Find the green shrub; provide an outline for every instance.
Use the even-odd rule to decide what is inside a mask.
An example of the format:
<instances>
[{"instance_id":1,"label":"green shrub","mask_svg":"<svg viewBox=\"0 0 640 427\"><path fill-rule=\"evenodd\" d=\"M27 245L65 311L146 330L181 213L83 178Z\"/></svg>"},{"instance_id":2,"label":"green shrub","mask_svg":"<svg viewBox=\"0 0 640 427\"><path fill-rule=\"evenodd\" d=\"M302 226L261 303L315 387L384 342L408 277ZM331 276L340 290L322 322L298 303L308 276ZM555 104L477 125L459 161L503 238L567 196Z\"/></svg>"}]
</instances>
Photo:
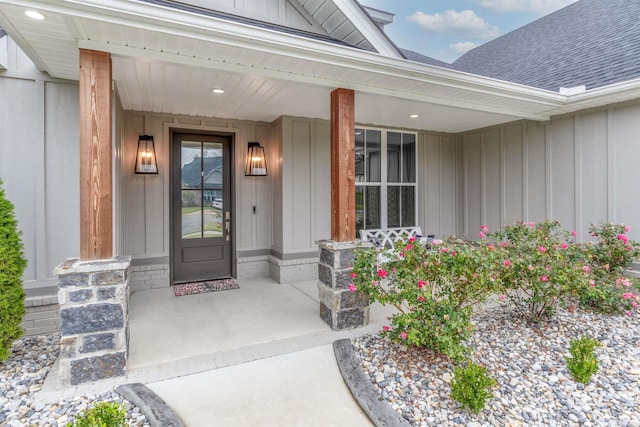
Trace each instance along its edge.
<instances>
[{"instance_id":1,"label":"green shrub","mask_svg":"<svg viewBox=\"0 0 640 427\"><path fill-rule=\"evenodd\" d=\"M73 423L68 423L67 427L126 427L125 411L122 404L114 402L101 402L96 404L81 415L75 419Z\"/></svg>"},{"instance_id":2,"label":"green shrub","mask_svg":"<svg viewBox=\"0 0 640 427\"><path fill-rule=\"evenodd\" d=\"M579 245L575 243L568 233L562 230L558 221L547 220L537 224L520 222L507 226L501 231L491 234L490 238L500 242L498 245L503 257L501 271L498 275L503 296L507 299L525 319L535 323L550 319L554 314L559 304L567 298L588 287L593 275L590 267Z\"/></svg>"},{"instance_id":3,"label":"green shrub","mask_svg":"<svg viewBox=\"0 0 640 427\"><path fill-rule=\"evenodd\" d=\"M463 360L469 351L463 344L473 330L471 320L471 305L484 301L495 289L496 280L491 270L493 251L483 243L477 245L451 239L430 249L419 244L411 238L406 241L396 241L393 255L382 249L361 249L358 253L354 264L353 283L348 289L365 293L371 300L393 305L400 311L392 316L391 326L385 326L383 334L393 340L410 345L427 347L454 360ZM377 259L380 252L391 259L379 265Z\"/></svg>"},{"instance_id":4,"label":"green shrub","mask_svg":"<svg viewBox=\"0 0 640 427\"><path fill-rule=\"evenodd\" d=\"M491 389L496 385L496 381L487 375L485 368L473 363L469 363L463 367L459 366L454 368L454 375L451 384L451 398L476 414L484 408L486 400L494 397Z\"/></svg>"},{"instance_id":5,"label":"green shrub","mask_svg":"<svg viewBox=\"0 0 640 427\"><path fill-rule=\"evenodd\" d=\"M10 354L10 349L13 341L21 336L23 332L20 326L25 311L24 306L24 293L22 285L22 275L26 266L21 239L21 233L18 231L12 204L6 197L0 180L0 361L7 359Z\"/></svg>"},{"instance_id":6,"label":"green shrub","mask_svg":"<svg viewBox=\"0 0 640 427\"><path fill-rule=\"evenodd\" d=\"M571 356L566 358L567 367L570 373L576 381L586 384L590 379L592 375L598 371L598 364L595 355L595 348L600 347L600 343L597 340L584 336L579 339L572 339L570 342L569 352Z\"/></svg>"},{"instance_id":7,"label":"green shrub","mask_svg":"<svg viewBox=\"0 0 640 427\"><path fill-rule=\"evenodd\" d=\"M578 294L580 305L584 308L601 313L614 314L625 312L629 315L637 308L640 301L638 280L622 276L624 271L639 254L640 245L636 242L629 239L626 234L631 228L623 224L601 223L597 226L592 225L589 231L596 240L583 245L584 256L588 261L594 273L593 281L589 287L583 289Z\"/></svg>"}]
</instances>

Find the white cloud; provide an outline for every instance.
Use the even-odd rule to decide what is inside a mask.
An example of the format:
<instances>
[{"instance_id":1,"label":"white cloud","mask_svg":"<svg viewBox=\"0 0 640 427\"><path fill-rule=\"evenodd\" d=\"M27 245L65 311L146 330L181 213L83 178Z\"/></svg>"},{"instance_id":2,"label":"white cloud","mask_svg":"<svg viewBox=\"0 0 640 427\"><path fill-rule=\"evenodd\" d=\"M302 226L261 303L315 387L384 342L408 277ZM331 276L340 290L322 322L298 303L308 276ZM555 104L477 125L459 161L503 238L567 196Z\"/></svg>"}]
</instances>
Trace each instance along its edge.
<instances>
[{"instance_id":1,"label":"white cloud","mask_svg":"<svg viewBox=\"0 0 640 427\"><path fill-rule=\"evenodd\" d=\"M467 41L465 42L461 42L452 44L449 46L449 50L456 55L459 56L474 48L478 46L478 44L471 42Z\"/></svg>"},{"instance_id":2,"label":"white cloud","mask_svg":"<svg viewBox=\"0 0 640 427\"><path fill-rule=\"evenodd\" d=\"M566 6L576 1L577 0L475 0L475 2L488 9L501 12L532 12L540 14L547 14Z\"/></svg>"},{"instance_id":3,"label":"white cloud","mask_svg":"<svg viewBox=\"0 0 640 427\"><path fill-rule=\"evenodd\" d=\"M445 12L429 15L419 11L407 17L408 21L419 25L424 32L447 35L453 35L468 38L490 38L499 35L500 31L496 26L491 25L471 10L464 10L460 12L452 10L446 10Z\"/></svg>"}]
</instances>

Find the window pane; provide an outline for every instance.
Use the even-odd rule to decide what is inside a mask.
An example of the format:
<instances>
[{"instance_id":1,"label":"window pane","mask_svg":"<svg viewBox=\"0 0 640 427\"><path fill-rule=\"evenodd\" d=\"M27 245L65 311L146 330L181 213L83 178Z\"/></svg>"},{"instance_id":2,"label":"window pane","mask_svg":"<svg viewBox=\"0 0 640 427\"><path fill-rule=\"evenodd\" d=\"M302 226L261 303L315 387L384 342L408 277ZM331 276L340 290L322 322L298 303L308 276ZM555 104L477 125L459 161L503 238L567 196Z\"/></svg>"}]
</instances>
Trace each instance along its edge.
<instances>
[{"instance_id":1,"label":"window pane","mask_svg":"<svg viewBox=\"0 0 640 427\"><path fill-rule=\"evenodd\" d=\"M201 142L187 141L182 142L181 152L182 166L181 164L182 186L184 188L200 188L201 186L202 169L201 154Z\"/></svg>"},{"instance_id":2,"label":"window pane","mask_svg":"<svg viewBox=\"0 0 640 427\"><path fill-rule=\"evenodd\" d=\"M387 198L388 202L387 211L387 227L389 228L400 227L401 223L401 218L400 211L401 213L400 194L400 187L396 186L387 186Z\"/></svg>"},{"instance_id":3,"label":"window pane","mask_svg":"<svg viewBox=\"0 0 640 427\"><path fill-rule=\"evenodd\" d=\"M198 238L202 238L202 215L201 192L198 190L182 190L182 206L181 211L182 217L182 239Z\"/></svg>"},{"instance_id":4,"label":"window pane","mask_svg":"<svg viewBox=\"0 0 640 427\"><path fill-rule=\"evenodd\" d=\"M415 214L415 186L406 186L402 188L402 227L414 226L416 225Z\"/></svg>"},{"instance_id":5,"label":"window pane","mask_svg":"<svg viewBox=\"0 0 640 427\"><path fill-rule=\"evenodd\" d=\"M356 182L366 182L365 171L365 144L364 140L365 136L365 131L362 129L355 129L355 174Z\"/></svg>"},{"instance_id":6,"label":"window pane","mask_svg":"<svg viewBox=\"0 0 640 427\"><path fill-rule=\"evenodd\" d=\"M203 188L208 189L221 189L223 185L223 169L222 171L223 149L222 144L218 143L211 143L205 142L203 145Z\"/></svg>"},{"instance_id":7,"label":"window pane","mask_svg":"<svg viewBox=\"0 0 640 427\"><path fill-rule=\"evenodd\" d=\"M203 237L222 237L223 234L222 229L222 213L221 209L217 207L219 202L214 202L210 205L206 203L203 209Z\"/></svg>"},{"instance_id":8,"label":"window pane","mask_svg":"<svg viewBox=\"0 0 640 427\"><path fill-rule=\"evenodd\" d=\"M381 131L371 130L367 130L365 134L365 148L367 180L369 182L381 182Z\"/></svg>"},{"instance_id":9,"label":"window pane","mask_svg":"<svg viewBox=\"0 0 640 427\"><path fill-rule=\"evenodd\" d=\"M416 172L415 168L416 156L416 136L413 134L402 134L402 169L403 177L402 182L409 183L416 183Z\"/></svg>"},{"instance_id":10,"label":"window pane","mask_svg":"<svg viewBox=\"0 0 640 427\"><path fill-rule=\"evenodd\" d=\"M401 164L402 135L400 133L392 132L387 132L387 182L400 182Z\"/></svg>"},{"instance_id":11,"label":"window pane","mask_svg":"<svg viewBox=\"0 0 640 427\"><path fill-rule=\"evenodd\" d=\"M380 187L370 186L366 186L366 198L365 202L366 210L366 229L376 229L380 228Z\"/></svg>"},{"instance_id":12,"label":"window pane","mask_svg":"<svg viewBox=\"0 0 640 427\"><path fill-rule=\"evenodd\" d=\"M356 234L362 229L375 229L380 228L380 187L374 186L356 186Z\"/></svg>"}]
</instances>

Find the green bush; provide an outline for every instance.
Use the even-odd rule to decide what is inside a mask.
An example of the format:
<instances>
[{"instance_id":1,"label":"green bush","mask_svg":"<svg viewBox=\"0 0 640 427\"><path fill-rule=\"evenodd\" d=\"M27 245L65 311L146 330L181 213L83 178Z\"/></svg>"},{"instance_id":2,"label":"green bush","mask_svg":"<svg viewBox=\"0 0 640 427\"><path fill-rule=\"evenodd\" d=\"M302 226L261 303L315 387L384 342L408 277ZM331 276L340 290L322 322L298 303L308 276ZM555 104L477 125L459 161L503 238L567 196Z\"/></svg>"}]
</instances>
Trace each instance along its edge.
<instances>
[{"instance_id":1,"label":"green bush","mask_svg":"<svg viewBox=\"0 0 640 427\"><path fill-rule=\"evenodd\" d=\"M583 245L584 256L588 261L594 273L593 281L589 287L585 288L577 295L581 306L587 309L602 313L613 314L625 312L629 315L637 308L640 301L640 288L636 279L624 277L624 271L639 254L640 245L636 242L629 239L626 234L631 228L623 224L601 223L597 226L592 225L589 231L596 240Z\"/></svg>"},{"instance_id":2,"label":"green bush","mask_svg":"<svg viewBox=\"0 0 640 427\"><path fill-rule=\"evenodd\" d=\"M10 349L13 341L21 336L23 332L20 326L25 311L24 306L24 293L22 285L22 275L26 266L21 239L21 233L18 231L12 204L6 197L0 180L0 361L7 359L10 354Z\"/></svg>"},{"instance_id":3,"label":"green bush","mask_svg":"<svg viewBox=\"0 0 640 427\"><path fill-rule=\"evenodd\" d=\"M454 375L451 384L451 398L476 414L484 408L486 400L494 397L491 389L496 385L496 381L487 375L485 368L473 363L469 363L463 367L459 366L454 368Z\"/></svg>"},{"instance_id":4,"label":"green bush","mask_svg":"<svg viewBox=\"0 0 640 427\"><path fill-rule=\"evenodd\" d=\"M569 351L571 356L566 358L567 367L570 373L576 381L586 384L590 379L592 375L598 371L598 364L595 355L595 348L600 347L600 343L597 340L584 336L579 339L572 339L570 342L570 346Z\"/></svg>"},{"instance_id":5,"label":"green bush","mask_svg":"<svg viewBox=\"0 0 640 427\"><path fill-rule=\"evenodd\" d=\"M569 297L588 287L593 274L580 246L574 242L569 233L561 229L559 221L547 220L537 224L520 222L507 226L503 230L488 236L497 241L503 258L502 265L496 265L502 270L498 275L503 297L508 300L525 319L535 323L550 319L554 314L559 304Z\"/></svg>"},{"instance_id":6,"label":"green bush","mask_svg":"<svg viewBox=\"0 0 640 427\"><path fill-rule=\"evenodd\" d=\"M114 402L101 402L96 404L81 415L75 419L73 423L68 423L66 427L126 427L125 411L122 404Z\"/></svg>"},{"instance_id":7,"label":"green bush","mask_svg":"<svg viewBox=\"0 0 640 427\"><path fill-rule=\"evenodd\" d=\"M348 289L365 293L371 300L395 306L400 311L392 316L391 326L385 326L383 334L393 340L410 345L425 347L457 361L463 360L469 351L463 343L471 334L473 328L471 321L471 305L484 301L495 289L496 280L490 268L493 258L493 251L482 243L478 245L452 239L430 248L420 245L411 238L405 241L396 241L392 255L384 249L361 249L358 253L354 264L353 283ZM391 259L379 265L378 257L381 253Z\"/></svg>"}]
</instances>

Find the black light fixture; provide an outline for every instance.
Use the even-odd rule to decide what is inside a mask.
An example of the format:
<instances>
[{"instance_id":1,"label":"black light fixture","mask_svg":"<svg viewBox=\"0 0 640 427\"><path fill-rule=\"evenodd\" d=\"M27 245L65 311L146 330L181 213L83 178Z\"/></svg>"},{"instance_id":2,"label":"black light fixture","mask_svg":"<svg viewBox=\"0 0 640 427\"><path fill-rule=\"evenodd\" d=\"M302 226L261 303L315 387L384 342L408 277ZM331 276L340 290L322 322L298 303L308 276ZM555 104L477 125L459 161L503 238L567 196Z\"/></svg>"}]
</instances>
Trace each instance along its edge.
<instances>
[{"instance_id":1,"label":"black light fixture","mask_svg":"<svg viewBox=\"0 0 640 427\"><path fill-rule=\"evenodd\" d=\"M246 160L245 171L245 176L267 176L267 168L266 164L264 148L257 142L249 142Z\"/></svg>"},{"instance_id":2,"label":"black light fixture","mask_svg":"<svg viewBox=\"0 0 640 427\"><path fill-rule=\"evenodd\" d=\"M158 174L158 170L155 150L153 136L143 135L139 136L135 168L135 174Z\"/></svg>"}]
</instances>

